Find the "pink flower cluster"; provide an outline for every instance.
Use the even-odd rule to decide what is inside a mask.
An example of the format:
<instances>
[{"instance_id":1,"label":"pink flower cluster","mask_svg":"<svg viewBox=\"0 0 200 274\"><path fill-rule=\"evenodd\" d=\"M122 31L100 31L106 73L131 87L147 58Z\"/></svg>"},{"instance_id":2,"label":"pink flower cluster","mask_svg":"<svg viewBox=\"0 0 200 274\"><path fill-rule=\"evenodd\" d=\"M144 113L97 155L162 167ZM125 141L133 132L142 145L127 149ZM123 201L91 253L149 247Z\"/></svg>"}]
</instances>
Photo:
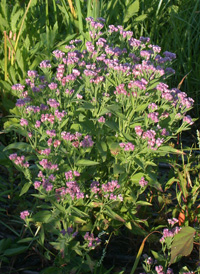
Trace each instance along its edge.
<instances>
[{"instance_id":1,"label":"pink flower cluster","mask_svg":"<svg viewBox=\"0 0 200 274\"><path fill-rule=\"evenodd\" d=\"M20 213L20 218L23 220L25 220L27 216L28 217L30 214L28 210L26 210L21 212Z\"/></svg>"},{"instance_id":2,"label":"pink flower cluster","mask_svg":"<svg viewBox=\"0 0 200 274\"><path fill-rule=\"evenodd\" d=\"M65 176L66 180L72 180L74 176L77 177L81 176L80 175L80 173L79 172L70 170L71 171L65 172Z\"/></svg>"},{"instance_id":3,"label":"pink flower cluster","mask_svg":"<svg viewBox=\"0 0 200 274\"><path fill-rule=\"evenodd\" d=\"M139 184L141 187L145 187L148 183L148 181L146 181L144 177L142 177L139 182Z\"/></svg>"},{"instance_id":4,"label":"pink flower cluster","mask_svg":"<svg viewBox=\"0 0 200 274\"><path fill-rule=\"evenodd\" d=\"M92 248L93 249L98 245L102 242L101 241L98 237L95 238L93 233L89 234L91 233L87 232L86 233L84 237L85 240L88 241L88 247Z\"/></svg>"},{"instance_id":5,"label":"pink flower cluster","mask_svg":"<svg viewBox=\"0 0 200 274\"><path fill-rule=\"evenodd\" d=\"M124 151L134 151L135 146L131 143L130 142L128 143L121 143L119 144L121 148L124 148Z\"/></svg>"},{"instance_id":6,"label":"pink flower cluster","mask_svg":"<svg viewBox=\"0 0 200 274\"><path fill-rule=\"evenodd\" d=\"M119 185L117 180L112 180L112 181L105 184L102 184L101 187L98 181L93 181L90 186L91 190L91 192L96 194L99 193L99 194L104 193L104 197L107 198L109 198L111 200L115 200L120 199L118 200L123 201L123 198L121 194L117 195L114 194L115 191L119 188L120 188L120 185Z\"/></svg>"},{"instance_id":7,"label":"pink flower cluster","mask_svg":"<svg viewBox=\"0 0 200 274\"><path fill-rule=\"evenodd\" d=\"M48 192L52 190L53 188L53 184L50 182L54 182L56 179L56 177L52 174L49 176L47 177L49 178L45 178L45 175L41 172L43 171L39 171L38 175L38 179L39 177L41 181L42 178L42 182L37 180L34 183L34 188L37 189L42 185L43 189Z\"/></svg>"},{"instance_id":8,"label":"pink flower cluster","mask_svg":"<svg viewBox=\"0 0 200 274\"><path fill-rule=\"evenodd\" d=\"M15 164L23 167L28 168L29 166L29 165L28 161L25 160L25 156L21 155L23 156L18 156L15 152L13 155L12 153L9 157L10 160L14 161Z\"/></svg>"},{"instance_id":9,"label":"pink flower cluster","mask_svg":"<svg viewBox=\"0 0 200 274\"><path fill-rule=\"evenodd\" d=\"M135 129L136 134L140 137L145 140L146 138L149 148L150 148L154 150L161 146L164 141L164 138L157 138L156 140L156 134L155 130L148 130L145 132L144 133L141 127L142 126L136 126ZM165 128L161 129L160 127L161 131L161 135L168 135L168 133Z\"/></svg>"},{"instance_id":10,"label":"pink flower cluster","mask_svg":"<svg viewBox=\"0 0 200 274\"><path fill-rule=\"evenodd\" d=\"M58 165L56 164L54 164L50 162L49 163L47 159L42 159L39 163L44 169L53 170L58 170Z\"/></svg>"},{"instance_id":11,"label":"pink flower cluster","mask_svg":"<svg viewBox=\"0 0 200 274\"><path fill-rule=\"evenodd\" d=\"M28 126L28 121L25 119L21 118L20 121L20 125L23 126Z\"/></svg>"},{"instance_id":12,"label":"pink flower cluster","mask_svg":"<svg viewBox=\"0 0 200 274\"><path fill-rule=\"evenodd\" d=\"M173 238L177 233L178 235L178 233L181 229L182 228L177 226L175 227L174 228L170 230L166 228L166 229L163 230L163 235L161 239L160 240L161 243L164 243L166 238L170 237Z\"/></svg>"}]
</instances>

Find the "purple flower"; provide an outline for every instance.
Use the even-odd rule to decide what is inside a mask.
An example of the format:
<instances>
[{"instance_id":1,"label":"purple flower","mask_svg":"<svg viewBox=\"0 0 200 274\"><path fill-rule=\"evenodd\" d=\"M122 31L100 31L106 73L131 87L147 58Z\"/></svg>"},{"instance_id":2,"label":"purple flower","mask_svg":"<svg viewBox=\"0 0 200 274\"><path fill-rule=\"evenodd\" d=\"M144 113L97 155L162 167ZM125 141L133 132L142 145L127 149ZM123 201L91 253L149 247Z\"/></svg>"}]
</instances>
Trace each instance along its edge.
<instances>
[{"instance_id":1,"label":"purple flower","mask_svg":"<svg viewBox=\"0 0 200 274\"><path fill-rule=\"evenodd\" d=\"M187 115L183 117L183 122L185 122L189 124L190 125L191 125L195 122L193 122L191 116L189 115Z\"/></svg>"},{"instance_id":2,"label":"purple flower","mask_svg":"<svg viewBox=\"0 0 200 274\"><path fill-rule=\"evenodd\" d=\"M82 141L80 142L80 146L85 147L92 147L94 143L92 140L91 136L90 135L86 135Z\"/></svg>"},{"instance_id":3,"label":"purple flower","mask_svg":"<svg viewBox=\"0 0 200 274\"><path fill-rule=\"evenodd\" d=\"M58 102L54 99L50 99L47 101L47 105L48 104L53 108L58 108L60 106L59 102Z\"/></svg>"},{"instance_id":4,"label":"purple flower","mask_svg":"<svg viewBox=\"0 0 200 274\"><path fill-rule=\"evenodd\" d=\"M20 84L16 84L12 86L12 88L13 90L22 91L24 90L25 86Z\"/></svg>"},{"instance_id":5,"label":"purple flower","mask_svg":"<svg viewBox=\"0 0 200 274\"><path fill-rule=\"evenodd\" d=\"M40 64L40 68L51 68L51 65L49 60L43 60Z\"/></svg>"}]
</instances>

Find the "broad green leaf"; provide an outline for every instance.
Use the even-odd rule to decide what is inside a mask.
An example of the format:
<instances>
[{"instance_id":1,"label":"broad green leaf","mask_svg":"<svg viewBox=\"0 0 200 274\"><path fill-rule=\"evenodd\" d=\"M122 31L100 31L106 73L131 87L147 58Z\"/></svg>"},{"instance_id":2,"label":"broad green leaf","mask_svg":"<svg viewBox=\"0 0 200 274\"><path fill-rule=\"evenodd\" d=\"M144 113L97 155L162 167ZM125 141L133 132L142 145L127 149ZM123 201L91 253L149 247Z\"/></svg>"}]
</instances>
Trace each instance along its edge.
<instances>
[{"instance_id":1,"label":"broad green leaf","mask_svg":"<svg viewBox=\"0 0 200 274\"><path fill-rule=\"evenodd\" d=\"M87 166L98 165L99 163L98 162L85 159L80 159L82 160L78 160L75 164L79 166Z\"/></svg>"},{"instance_id":2,"label":"broad green leaf","mask_svg":"<svg viewBox=\"0 0 200 274\"><path fill-rule=\"evenodd\" d=\"M125 23L132 17L137 13L138 13L139 9L139 0L135 0L132 4L128 6L125 12L125 14L124 18L123 23Z\"/></svg>"},{"instance_id":3,"label":"broad green leaf","mask_svg":"<svg viewBox=\"0 0 200 274\"><path fill-rule=\"evenodd\" d=\"M171 248L171 255L170 264L174 263L175 259L178 257L176 256L189 256L193 249L193 246L194 236L196 232L194 228L187 226L189 227L182 227L180 231L174 237L173 242Z\"/></svg>"},{"instance_id":4,"label":"broad green leaf","mask_svg":"<svg viewBox=\"0 0 200 274\"><path fill-rule=\"evenodd\" d=\"M139 182L142 177L144 177L144 173L138 172L140 173L137 173L132 176L131 177L131 181L136 183L140 183Z\"/></svg>"},{"instance_id":5,"label":"broad green leaf","mask_svg":"<svg viewBox=\"0 0 200 274\"><path fill-rule=\"evenodd\" d=\"M21 114L18 108L16 107L15 107L9 111L11 112L9 113L15 114L17 116L21 117Z\"/></svg>"}]
</instances>

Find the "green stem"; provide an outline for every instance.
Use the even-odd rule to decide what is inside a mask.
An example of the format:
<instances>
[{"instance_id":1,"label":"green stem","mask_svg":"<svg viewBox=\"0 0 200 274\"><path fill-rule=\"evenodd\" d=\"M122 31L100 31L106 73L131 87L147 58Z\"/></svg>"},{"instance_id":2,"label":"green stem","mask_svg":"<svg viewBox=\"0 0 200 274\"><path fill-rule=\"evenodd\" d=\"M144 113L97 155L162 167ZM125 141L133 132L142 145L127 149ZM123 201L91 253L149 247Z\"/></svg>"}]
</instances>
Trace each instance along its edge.
<instances>
[{"instance_id":1,"label":"green stem","mask_svg":"<svg viewBox=\"0 0 200 274\"><path fill-rule=\"evenodd\" d=\"M4 53L5 57L4 64L4 78L6 82L8 78L7 77L7 35L5 30L4 33Z\"/></svg>"}]
</instances>

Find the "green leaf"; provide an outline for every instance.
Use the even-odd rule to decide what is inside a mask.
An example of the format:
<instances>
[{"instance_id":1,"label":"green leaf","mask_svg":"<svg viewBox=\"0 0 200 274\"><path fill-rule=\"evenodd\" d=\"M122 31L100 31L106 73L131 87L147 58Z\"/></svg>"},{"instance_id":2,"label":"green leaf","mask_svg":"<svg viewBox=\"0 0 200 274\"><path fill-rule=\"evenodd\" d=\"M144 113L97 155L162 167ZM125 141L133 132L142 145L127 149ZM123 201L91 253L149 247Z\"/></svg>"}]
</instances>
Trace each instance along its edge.
<instances>
[{"instance_id":1,"label":"green leaf","mask_svg":"<svg viewBox=\"0 0 200 274\"><path fill-rule=\"evenodd\" d=\"M4 151L6 151L11 149L15 149L20 150L26 152L34 152L36 151L32 148L30 144L25 143L21 142L15 142L17 143L13 143L4 148L3 152Z\"/></svg>"},{"instance_id":2,"label":"green leaf","mask_svg":"<svg viewBox=\"0 0 200 274\"><path fill-rule=\"evenodd\" d=\"M12 242L12 239L11 238L8 238L0 240L0 253L1 253L6 249L7 249L11 246Z\"/></svg>"},{"instance_id":3,"label":"green leaf","mask_svg":"<svg viewBox=\"0 0 200 274\"><path fill-rule=\"evenodd\" d=\"M194 236L196 232L194 228L187 226L189 227L182 227L178 234L175 235L173 241L171 248L171 255L170 264L174 263L174 262L178 255L179 256L187 256L192 252L193 248L193 244Z\"/></svg>"},{"instance_id":4,"label":"green leaf","mask_svg":"<svg viewBox=\"0 0 200 274\"><path fill-rule=\"evenodd\" d=\"M105 210L106 209L104 212L113 219L117 220L121 222L126 222L123 218L113 211L109 206L105 206Z\"/></svg>"},{"instance_id":5,"label":"green leaf","mask_svg":"<svg viewBox=\"0 0 200 274\"><path fill-rule=\"evenodd\" d=\"M106 121L105 124L106 126L113 130L118 132L119 131L118 124L116 122L112 121Z\"/></svg>"},{"instance_id":6,"label":"green leaf","mask_svg":"<svg viewBox=\"0 0 200 274\"><path fill-rule=\"evenodd\" d=\"M22 188L19 196L21 196L26 193L29 189L31 185L31 184L32 183L28 182L24 184L23 188Z\"/></svg>"},{"instance_id":7,"label":"green leaf","mask_svg":"<svg viewBox=\"0 0 200 274\"><path fill-rule=\"evenodd\" d=\"M127 172L126 171L126 169L122 166L119 164L115 164L113 168L113 173L115 174L119 174Z\"/></svg>"},{"instance_id":8,"label":"green leaf","mask_svg":"<svg viewBox=\"0 0 200 274\"><path fill-rule=\"evenodd\" d=\"M85 101L78 110L77 108L77 112L78 111L81 109L85 109L83 110L88 109L94 109L95 107L90 103Z\"/></svg>"},{"instance_id":9,"label":"green leaf","mask_svg":"<svg viewBox=\"0 0 200 274\"><path fill-rule=\"evenodd\" d=\"M124 137L130 142L136 141L135 140L132 136L127 133L123 133Z\"/></svg>"},{"instance_id":10,"label":"green leaf","mask_svg":"<svg viewBox=\"0 0 200 274\"><path fill-rule=\"evenodd\" d=\"M0 81L0 87L6 91L6 92L10 92L11 90L11 84L8 83L8 82L1 80Z\"/></svg>"},{"instance_id":11,"label":"green leaf","mask_svg":"<svg viewBox=\"0 0 200 274\"><path fill-rule=\"evenodd\" d=\"M146 91L148 91L153 89L161 82L157 80L159 79L155 79L150 82L150 86L147 87Z\"/></svg>"},{"instance_id":12,"label":"green leaf","mask_svg":"<svg viewBox=\"0 0 200 274\"><path fill-rule=\"evenodd\" d=\"M142 177L144 177L144 173L139 172L139 173L134 174L136 175L131 176L131 181L136 183L140 183L139 182Z\"/></svg>"},{"instance_id":13,"label":"green leaf","mask_svg":"<svg viewBox=\"0 0 200 274\"><path fill-rule=\"evenodd\" d=\"M174 182L179 182L179 180L174 177L172 177L165 185L165 191L169 189Z\"/></svg>"},{"instance_id":14,"label":"green leaf","mask_svg":"<svg viewBox=\"0 0 200 274\"><path fill-rule=\"evenodd\" d=\"M157 152L160 153L164 153L162 152L169 153L180 154L184 155L185 153L184 152L174 148L170 146L162 146L158 148Z\"/></svg>"},{"instance_id":15,"label":"green leaf","mask_svg":"<svg viewBox=\"0 0 200 274\"><path fill-rule=\"evenodd\" d=\"M136 112L143 111L146 109L149 104L150 103L146 103L144 104L138 105L138 106L135 110Z\"/></svg>"},{"instance_id":16,"label":"green leaf","mask_svg":"<svg viewBox=\"0 0 200 274\"><path fill-rule=\"evenodd\" d=\"M107 156L107 146L105 142L97 142L96 145L99 152L101 156L103 161L105 161Z\"/></svg>"},{"instance_id":17,"label":"green leaf","mask_svg":"<svg viewBox=\"0 0 200 274\"><path fill-rule=\"evenodd\" d=\"M147 14L142 14L144 15L141 15L135 18L134 20L135 22L139 22L143 21L147 18Z\"/></svg>"},{"instance_id":18,"label":"green leaf","mask_svg":"<svg viewBox=\"0 0 200 274\"><path fill-rule=\"evenodd\" d=\"M81 166L89 166L98 165L99 163L98 162L85 159L80 159L82 160L78 160L76 163L76 165Z\"/></svg>"},{"instance_id":19,"label":"green leaf","mask_svg":"<svg viewBox=\"0 0 200 274\"><path fill-rule=\"evenodd\" d=\"M87 218L89 217L89 215L75 207L72 207L72 211L77 215L84 218L84 217Z\"/></svg>"},{"instance_id":20,"label":"green leaf","mask_svg":"<svg viewBox=\"0 0 200 274\"><path fill-rule=\"evenodd\" d=\"M30 237L29 237L22 239L16 242L19 243L24 243L33 241L34 238Z\"/></svg>"},{"instance_id":21,"label":"green leaf","mask_svg":"<svg viewBox=\"0 0 200 274\"><path fill-rule=\"evenodd\" d=\"M20 247L7 249L4 253L3 255L6 256L14 256L22 253L26 251L28 248L27 246L22 246Z\"/></svg>"},{"instance_id":22,"label":"green leaf","mask_svg":"<svg viewBox=\"0 0 200 274\"><path fill-rule=\"evenodd\" d=\"M155 259L160 262L166 262L166 258L162 255L152 250L153 251L151 251Z\"/></svg>"},{"instance_id":23,"label":"green leaf","mask_svg":"<svg viewBox=\"0 0 200 274\"><path fill-rule=\"evenodd\" d=\"M128 6L125 12L125 14L124 18L123 23L125 23L132 17L137 13L138 13L139 9L139 0L135 0L133 3Z\"/></svg>"},{"instance_id":24,"label":"green leaf","mask_svg":"<svg viewBox=\"0 0 200 274\"><path fill-rule=\"evenodd\" d=\"M50 219L52 215L50 211L44 210L45 211L41 211L37 213L33 216L32 217L31 219L35 222L49 223L48 222L49 218Z\"/></svg>"},{"instance_id":25,"label":"green leaf","mask_svg":"<svg viewBox=\"0 0 200 274\"><path fill-rule=\"evenodd\" d=\"M152 206L152 204L148 202L144 201L137 201L136 204L136 206L140 205L141 206Z\"/></svg>"}]
</instances>

